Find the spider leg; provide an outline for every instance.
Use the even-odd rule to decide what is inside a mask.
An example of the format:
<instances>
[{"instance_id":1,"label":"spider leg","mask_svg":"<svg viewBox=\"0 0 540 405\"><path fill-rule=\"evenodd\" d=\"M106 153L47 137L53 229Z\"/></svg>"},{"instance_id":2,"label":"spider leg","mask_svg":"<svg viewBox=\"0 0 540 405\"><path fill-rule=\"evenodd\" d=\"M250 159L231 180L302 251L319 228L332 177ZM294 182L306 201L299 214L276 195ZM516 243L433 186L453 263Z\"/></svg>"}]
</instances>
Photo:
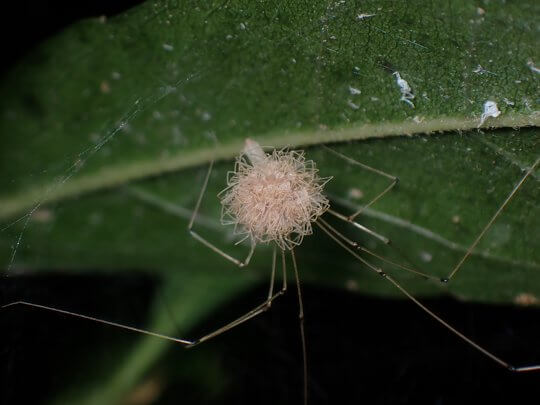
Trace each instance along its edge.
<instances>
[{"instance_id":1,"label":"spider leg","mask_svg":"<svg viewBox=\"0 0 540 405\"><path fill-rule=\"evenodd\" d=\"M395 286L402 293L432 318L448 329L450 331L480 352L502 366L513 372L540 371L540 365L535 365L519 367L515 367L500 358L475 342L452 326L424 305L389 275L385 273L382 269L376 267L361 257L328 228L326 228L320 221L315 223L331 238L343 248L363 264L383 278L387 280Z\"/></svg>"},{"instance_id":2,"label":"spider leg","mask_svg":"<svg viewBox=\"0 0 540 405\"><path fill-rule=\"evenodd\" d=\"M287 288L285 281L283 287L276 293L274 293L275 274L276 266L276 246L274 246L272 262L272 268L271 277L268 294L266 300L250 311L235 320L212 332L190 343L188 347L192 347L221 334L247 321L268 310L275 299L284 294ZM282 253L282 269L284 280L286 276L286 270L284 256Z\"/></svg>"},{"instance_id":3,"label":"spider leg","mask_svg":"<svg viewBox=\"0 0 540 405\"><path fill-rule=\"evenodd\" d=\"M539 157L514 187L505 200L485 226L477 237L469 247L463 257L459 261L446 278L441 279L441 281L446 283L450 281L460 269L482 238L492 225L505 208L515 195L522 186L529 176L533 173L536 168L540 163L540 157Z\"/></svg>"},{"instance_id":4,"label":"spider leg","mask_svg":"<svg viewBox=\"0 0 540 405\"><path fill-rule=\"evenodd\" d=\"M5 309L17 306L25 306L54 312L65 315L79 318L143 334L179 343L189 348L218 335L250 319L267 310L270 306L273 300L282 295L286 290L286 282L280 291L273 293L275 279L276 263L276 248L274 248L272 264L271 280L268 295L265 301L244 315L222 327L196 340L190 340L167 335L152 331L116 322L111 321L80 313L22 300L13 302L0 306L0 309ZM283 267L282 269L284 278L286 276L285 261L282 259Z\"/></svg>"},{"instance_id":5,"label":"spider leg","mask_svg":"<svg viewBox=\"0 0 540 405\"><path fill-rule=\"evenodd\" d=\"M188 230L191 236L195 239L202 243L206 246L226 259L235 264L239 267L244 267L248 265L251 259L255 249L256 244L252 241L249 253L244 260L240 260L228 254L221 249L216 246L200 235L192 229L196 218L198 214L202 200L204 196L213 167L214 162L211 161L200 193L194 210L191 217L190 221L188 225Z\"/></svg>"},{"instance_id":6,"label":"spider leg","mask_svg":"<svg viewBox=\"0 0 540 405\"><path fill-rule=\"evenodd\" d=\"M362 246L358 243L348 238L332 226L327 222L320 217L317 221L346 243L351 246L351 247L364 252L380 260L393 266L414 274L418 275L424 278L433 280L440 281L440 277L433 276L419 271L410 267L408 267L392 261Z\"/></svg>"},{"instance_id":7,"label":"spider leg","mask_svg":"<svg viewBox=\"0 0 540 405\"><path fill-rule=\"evenodd\" d=\"M387 173L383 171L372 167L358 161L338 152L331 148L325 145L323 145L324 148L332 153L337 156L353 165L358 166L363 169L387 178L391 180L390 184L382 191L378 194L370 201L365 205L352 214L347 217L347 221L355 224L354 219L359 215L367 208L374 204L392 189L399 183L399 178L393 175Z\"/></svg>"}]
</instances>

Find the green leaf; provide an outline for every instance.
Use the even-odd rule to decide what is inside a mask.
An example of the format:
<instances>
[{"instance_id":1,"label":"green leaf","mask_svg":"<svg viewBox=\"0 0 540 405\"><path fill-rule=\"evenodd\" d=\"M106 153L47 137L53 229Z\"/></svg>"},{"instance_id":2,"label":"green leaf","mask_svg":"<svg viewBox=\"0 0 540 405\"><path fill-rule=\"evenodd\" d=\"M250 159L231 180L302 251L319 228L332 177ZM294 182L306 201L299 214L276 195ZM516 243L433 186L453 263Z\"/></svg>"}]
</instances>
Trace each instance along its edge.
<instances>
[{"instance_id":1,"label":"green leaf","mask_svg":"<svg viewBox=\"0 0 540 405\"><path fill-rule=\"evenodd\" d=\"M384 257L440 277L446 276L540 152L538 129L519 129L537 125L538 79L533 63L539 62L533 1L490 4L483 14L468 0L428 7L421 1L403 3L374 1L360 4L312 2L307 6L284 1L273 4L245 1L145 3L110 20L95 19L77 23L41 45L7 75L1 84L1 130L3 134L0 209L2 223L0 257L7 272L60 270L117 272L135 269L150 269L161 278L166 302L179 319L172 325L157 299L148 328L171 334L186 334L224 302L269 276L270 249L261 247L248 271L241 271L191 238L185 229L211 158L223 160L213 171L197 226L205 237L237 257L246 255L246 246L234 246L231 230L220 226L218 192L225 187L226 174L248 135L265 146L294 148L330 143L346 156L399 177L400 185L359 217L360 222L393 240L390 248L351 228L339 229ZM490 302L512 302L519 293L540 296L540 252L534 238L540 224L538 176L536 169L447 289L377 262L416 294L424 296L450 293L460 298ZM318 230L297 251L302 280L387 296L401 295L392 285L375 276ZM315 146L307 150L308 157L315 160L323 176L335 176L326 189L339 212L351 213L382 191L389 182ZM124 397L168 346L161 341L145 337L111 372L115 377L105 385L100 377L88 382L89 391L75 387L64 395L78 403L114 403ZM395 73L408 82L414 97L414 109L403 98ZM502 115L481 120L485 101L495 101ZM480 132L478 126L508 129Z\"/></svg>"}]
</instances>

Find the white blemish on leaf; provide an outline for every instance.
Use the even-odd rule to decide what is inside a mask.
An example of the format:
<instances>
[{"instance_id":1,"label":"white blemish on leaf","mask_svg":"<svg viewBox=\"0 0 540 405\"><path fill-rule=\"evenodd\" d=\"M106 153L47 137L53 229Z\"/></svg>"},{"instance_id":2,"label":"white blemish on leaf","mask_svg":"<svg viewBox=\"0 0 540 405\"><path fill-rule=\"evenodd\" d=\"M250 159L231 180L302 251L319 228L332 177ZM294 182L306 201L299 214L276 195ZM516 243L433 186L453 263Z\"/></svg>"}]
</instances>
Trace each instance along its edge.
<instances>
[{"instance_id":1,"label":"white blemish on leaf","mask_svg":"<svg viewBox=\"0 0 540 405\"><path fill-rule=\"evenodd\" d=\"M480 118L480 122L478 126L478 127L482 126L486 119L490 117L498 117L501 113L500 109L499 111L496 101L489 100L484 103L483 110L483 112Z\"/></svg>"},{"instance_id":2,"label":"white blemish on leaf","mask_svg":"<svg viewBox=\"0 0 540 405\"><path fill-rule=\"evenodd\" d=\"M356 104L354 103L350 100L348 100L347 103L347 105L351 108L355 110L358 110L360 107Z\"/></svg>"},{"instance_id":3,"label":"white blemish on leaf","mask_svg":"<svg viewBox=\"0 0 540 405\"><path fill-rule=\"evenodd\" d=\"M484 68L479 64L478 64L476 68L473 71L473 73L476 73L481 75L485 74L489 74L497 76L496 75L496 73L489 71Z\"/></svg>"},{"instance_id":4,"label":"white blemish on leaf","mask_svg":"<svg viewBox=\"0 0 540 405\"><path fill-rule=\"evenodd\" d=\"M357 15L356 19L360 21L365 19L370 18L376 15L377 14L370 14L362 13Z\"/></svg>"},{"instance_id":5,"label":"white blemish on leaf","mask_svg":"<svg viewBox=\"0 0 540 405\"><path fill-rule=\"evenodd\" d=\"M351 95L357 95L361 94L361 90L358 89L351 86L349 86L349 91Z\"/></svg>"},{"instance_id":6,"label":"white blemish on leaf","mask_svg":"<svg viewBox=\"0 0 540 405\"><path fill-rule=\"evenodd\" d=\"M413 108L415 107L411 100L415 97L410 86L406 80L402 78L399 72L395 71L392 75L396 77L396 82L400 88L401 93L402 95L400 99L400 100L405 102L411 106Z\"/></svg>"},{"instance_id":7,"label":"white blemish on leaf","mask_svg":"<svg viewBox=\"0 0 540 405\"><path fill-rule=\"evenodd\" d=\"M503 98L503 102L504 101L506 105L513 106L515 105L515 103L507 98Z\"/></svg>"},{"instance_id":8,"label":"white blemish on leaf","mask_svg":"<svg viewBox=\"0 0 540 405\"><path fill-rule=\"evenodd\" d=\"M422 261L427 262L431 262L433 258L432 254L428 252L424 251L420 252L420 257Z\"/></svg>"},{"instance_id":9,"label":"white blemish on leaf","mask_svg":"<svg viewBox=\"0 0 540 405\"><path fill-rule=\"evenodd\" d=\"M162 46L164 50L170 52L174 50L174 47L173 46L169 44L163 43Z\"/></svg>"},{"instance_id":10,"label":"white blemish on leaf","mask_svg":"<svg viewBox=\"0 0 540 405\"><path fill-rule=\"evenodd\" d=\"M474 73L483 74L485 71L481 65L479 63L476 68L473 71Z\"/></svg>"},{"instance_id":11,"label":"white blemish on leaf","mask_svg":"<svg viewBox=\"0 0 540 405\"><path fill-rule=\"evenodd\" d=\"M357 188L350 188L348 192L348 197L355 200L362 199L364 195L363 191L361 189Z\"/></svg>"},{"instance_id":12,"label":"white blemish on leaf","mask_svg":"<svg viewBox=\"0 0 540 405\"><path fill-rule=\"evenodd\" d=\"M527 65L531 71L538 74L539 72L540 74L540 69L536 67L533 61L531 60L530 59L527 63Z\"/></svg>"}]
</instances>

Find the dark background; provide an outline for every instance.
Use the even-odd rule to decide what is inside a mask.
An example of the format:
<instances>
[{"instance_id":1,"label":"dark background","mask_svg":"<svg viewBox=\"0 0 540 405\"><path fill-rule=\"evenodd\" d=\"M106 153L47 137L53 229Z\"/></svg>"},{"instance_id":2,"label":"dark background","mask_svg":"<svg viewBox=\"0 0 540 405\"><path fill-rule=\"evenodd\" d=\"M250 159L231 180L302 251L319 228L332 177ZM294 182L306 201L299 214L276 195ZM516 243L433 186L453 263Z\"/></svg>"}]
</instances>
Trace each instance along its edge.
<instances>
[{"instance_id":1,"label":"dark background","mask_svg":"<svg viewBox=\"0 0 540 405\"><path fill-rule=\"evenodd\" d=\"M364 297L344 291L305 285L304 290L311 404L338 403L342 404L373 403L451 404L535 401L540 393L540 374L514 375L469 347L430 319L411 302ZM302 363L297 316L297 301L292 289L287 295L276 302L268 313L194 350L208 351L227 371L227 380L218 394L211 393L176 370L178 348L171 346L166 363L160 366L160 372L168 375L154 403L166 404L233 403L260 404L289 403L300 404L302 399ZM98 355L114 356L110 348L133 344L135 337L124 331L37 310L19 308L0 313L0 404L39 404L62 388L74 369ZM13 277L1 280L0 301L7 302L24 297L37 302L49 302L52 297L66 303L65 307L87 313L99 313L134 323L142 322L159 281L139 270L124 276L81 276L53 275L34 277ZM506 360L518 363L539 362L540 310L464 303L447 298L426 300L426 304L471 337ZM4 44L2 74L41 41L77 20L88 17L111 16L141 1L50 2L18 1L2 5L3 23L1 27ZM266 295L266 287L262 286L230 303L202 324L217 325L246 311L246 302L256 303Z\"/></svg>"},{"instance_id":2,"label":"dark background","mask_svg":"<svg viewBox=\"0 0 540 405\"><path fill-rule=\"evenodd\" d=\"M363 297L353 293L307 285L304 289L311 404L339 403L344 404L370 403L433 404L494 403L500 402L517 403L539 394L537 373L513 374L478 353L431 320L411 302ZM293 290L277 301L269 312L192 350L205 352L226 374L226 380L216 393L190 378L190 370L182 369L184 349L172 344L166 356L156 368L162 382L154 402L143 401L131 403L188 404L218 403L247 404L302 403L302 362L296 297ZM116 347L135 345L138 335L124 331L51 313L18 307L0 316L1 404L39 403L74 382L77 370L91 362L112 361L117 354ZM131 272L124 276L75 276L57 275L16 277L2 280L2 300L25 298L38 302L54 302L58 306L111 319L120 319L135 325L144 320L149 303L159 282L140 272ZM470 336L503 358L521 365L539 359L539 310L463 303L448 298L423 300L428 305ZM245 312L247 303L257 303L266 295L266 286L261 287L237 298L201 324L206 328L191 332L189 336L200 336L211 325L217 326Z\"/></svg>"},{"instance_id":3,"label":"dark background","mask_svg":"<svg viewBox=\"0 0 540 405\"><path fill-rule=\"evenodd\" d=\"M20 0L3 2L0 8L2 16L2 23L0 27L3 42L1 72L5 71L44 39L61 31L65 27L81 19L104 16L111 17L127 9L143 2L142 0L116 0L112 1L100 0L81 2L76 1L72 2L53 0L54 1Z\"/></svg>"}]
</instances>

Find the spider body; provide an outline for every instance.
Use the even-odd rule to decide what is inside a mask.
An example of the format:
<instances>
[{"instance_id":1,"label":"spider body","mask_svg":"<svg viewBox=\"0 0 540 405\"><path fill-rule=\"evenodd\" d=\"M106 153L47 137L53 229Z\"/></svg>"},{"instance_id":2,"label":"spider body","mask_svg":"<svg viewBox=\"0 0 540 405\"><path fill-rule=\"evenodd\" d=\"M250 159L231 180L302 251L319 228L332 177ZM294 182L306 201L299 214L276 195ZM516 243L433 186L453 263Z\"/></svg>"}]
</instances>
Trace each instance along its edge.
<instances>
[{"instance_id":1,"label":"spider body","mask_svg":"<svg viewBox=\"0 0 540 405\"><path fill-rule=\"evenodd\" d=\"M247 139L242 153L236 160L235 169L228 177L228 187L219 194L223 208L221 221L225 225L234 224L236 233L246 235L254 244L275 241L281 249L290 250L301 243L304 236L312 234L312 224L325 212L329 209L329 201L323 193L324 186L331 178L320 178L315 163L311 160L306 160L303 151L275 150L267 155L257 142Z\"/></svg>"}]
</instances>

